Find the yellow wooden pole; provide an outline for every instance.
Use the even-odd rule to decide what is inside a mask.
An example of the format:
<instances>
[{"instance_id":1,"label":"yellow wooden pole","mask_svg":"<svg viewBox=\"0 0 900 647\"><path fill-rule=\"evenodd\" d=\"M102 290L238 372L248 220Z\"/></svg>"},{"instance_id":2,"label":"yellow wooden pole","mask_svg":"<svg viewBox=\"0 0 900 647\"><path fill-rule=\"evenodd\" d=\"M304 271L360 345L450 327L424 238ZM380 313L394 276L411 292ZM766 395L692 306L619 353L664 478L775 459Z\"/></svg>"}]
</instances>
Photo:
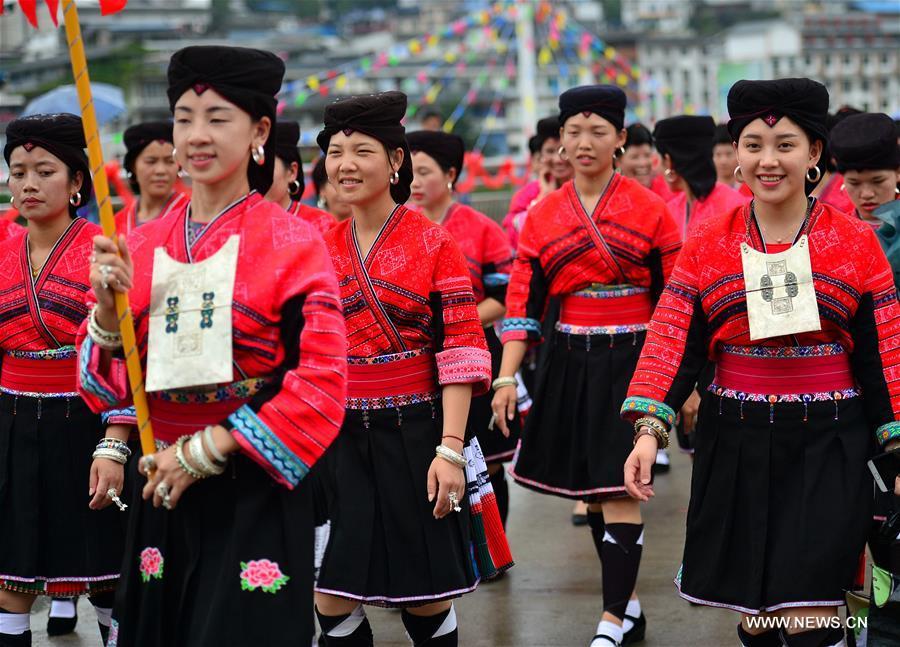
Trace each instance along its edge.
<instances>
[{"instance_id":1,"label":"yellow wooden pole","mask_svg":"<svg viewBox=\"0 0 900 647\"><path fill-rule=\"evenodd\" d=\"M102 151L79 20L74 0L62 0L65 29L68 43L73 74L81 108L84 131L87 144L94 189L99 207L100 222L106 236L116 239L116 227L110 198L108 181L105 171ZM132 392L143 454L147 455L156 452L150 419L139 353L137 349L133 318L127 294L115 292L115 301L130 385Z\"/></svg>"}]
</instances>

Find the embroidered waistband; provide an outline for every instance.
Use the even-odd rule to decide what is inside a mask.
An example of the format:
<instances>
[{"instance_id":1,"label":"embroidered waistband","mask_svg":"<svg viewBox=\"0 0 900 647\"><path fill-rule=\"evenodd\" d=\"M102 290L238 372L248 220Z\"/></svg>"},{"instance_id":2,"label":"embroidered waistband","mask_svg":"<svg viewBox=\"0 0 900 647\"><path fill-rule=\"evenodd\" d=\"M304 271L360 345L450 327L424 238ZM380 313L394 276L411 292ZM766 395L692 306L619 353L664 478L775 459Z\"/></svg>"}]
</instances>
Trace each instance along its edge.
<instances>
[{"instance_id":1,"label":"embroidered waistband","mask_svg":"<svg viewBox=\"0 0 900 647\"><path fill-rule=\"evenodd\" d=\"M592 336L599 335L606 335L611 336L621 334L641 332L647 330L647 323L612 326L582 326L567 324L558 321L555 325L555 329L560 332L572 335Z\"/></svg>"},{"instance_id":2,"label":"embroidered waistband","mask_svg":"<svg viewBox=\"0 0 900 647\"><path fill-rule=\"evenodd\" d=\"M580 292L562 296L559 322L565 325L586 328L606 328L624 326L647 325L653 313L653 303L647 290L624 296L586 296L594 293Z\"/></svg>"},{"instance_id":3,"label":"embroidered waistband","mask_svg":"<svg viewBox=\"0 0 900 647\"><path fill-rule=\"evenodd\" d=\"M19 359L36 360L50 360L69 359L77 356L77 352L74 346L64 346L57 349L47 349L34 351L18 350L9 350L5 352L6 356Z\"/></svg>"},{"instance_id":4,"label":"embroidered waistband","mask_svg":"<svg viewBox=\"0 0 900 647\"><path fill-rule=\"evenodd\" d=\"M626 285L609 285L593 284L587 288L572 293L571 295L586 298L603 299L625 297L650 293L648 288Z\"/></svg>"},{"instance_id":5,"label":"embroidered waistband","mask_svg":"<svg viewBox=\"0 0 900 647\"><path fill-rule=\"evenodd\" d=\"M775 358L787 358L818 357L840 355L845 352L840 343L830 343L821 345L803 346L741 346L724 344L720 346L721 352L725 353L752 357Z\"/></svg>"},{"instance_id":6,"label":"embroidered waistband","mask_svg":"<svg viewBox=\"0 0 900 647\"><path fill-rule=\"evenodd\" d=\"M812 393L834 393L853 389L855 385L848 355L843 352L835 352L834 348L811 350L802 355L795 351L785 352L775 348L755 355L752 351L741 353L721 352L716 363L715 383L726 389L741 393L786 395L791 394L800 395Z\"/></svg>"},{"instance_id":7,"label":"embroidered waistband","mask_svg":"<svg viewBox=\"0 0 900 647\"><path fill-rule=\"evenodd\" d=\"M396 407L433 400L438 396L437 374L435 358L429 349L420 350L368 358L348 358L347 407L353 409L370 409Z\"/></svg>"},{"instance_id":8,"label":"embroidered waistband","mask_svg":"<svg viewBox=\"0 0 900 647\"><path fill-rule=\"evenodd\" d=\"M54 356L45 352L40 358L32 357L21 351L15 354L7 353L0 364L0 391L14 395L34 397L68 397L77 396L77 358L73 349L72 353L58 353Z\"/></svg>"},{"instance_id":9,"label":"embroidered waistband","mask_svg":"<svg viewBox=\"0 0 900 647\"><path fill-rule=\"evenodd\" d=\"M191 403L201 404L246 399L255 395L274 380L269 377L256 377L218 386L165 390L151 393L149 397L169 402L186 404Z\"/></svg>"}]
</instances>

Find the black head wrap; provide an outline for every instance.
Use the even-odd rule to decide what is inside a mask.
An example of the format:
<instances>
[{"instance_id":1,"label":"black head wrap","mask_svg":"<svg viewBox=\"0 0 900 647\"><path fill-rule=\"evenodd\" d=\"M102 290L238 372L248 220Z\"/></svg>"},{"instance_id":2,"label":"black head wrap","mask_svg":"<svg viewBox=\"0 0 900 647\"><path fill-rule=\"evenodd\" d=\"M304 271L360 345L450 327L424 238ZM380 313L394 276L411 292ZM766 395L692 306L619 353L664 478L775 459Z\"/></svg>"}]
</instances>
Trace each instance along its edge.
<instances>
[{"instance_id":1,"label":"black head wrap","mask_svg":"<svg viewBox=\"0 0 900 647\"><path fill-rule=\"evenodd\" d=\"M399 183L390 185L391 196L399 204L405 203L410 197L410 187L413 176L410 152L405 136L405 128L400 124L405 115L407 106L407 96L401 92L389 91L380 94L352 96L338 100L326 106L324 114L324 127L317 136L317 142L323 152L327 152L328 145L332 136L338 132L343 131L347 134L357 131L376 139L391 151L401 147L405 157L399 170Z\"/></svg>"},{"instance_id":2,"label":"black head wrap","mask_svg":"<svg viewBox=\"0 0 900 647\"><path fill-rule=\"evenodd\" d=\"M737 141L743 129L758 117L772 128L783 117L787 117L796 123L805 131L812 141L820 140L827 141L827 113L829 102L829 93L823 84L806 78L791 78L774 80L742 80L733 85L729 91L727 101L730 118L728 128L733 140Z\"/></svg>"},{"instance_id":3,"label":"black head wrap","mask_svg":"<svg viewBox=\"0 0 900 647\"><path fill-rule=\"evenodd\" d=\"M127 128L123 134L123 141L126 147L126 153L123 160L123 165L126 171L133 174L135 160L149 144L155 141L164 141L173 144L173 125L171 121L154 121L135 124ZM131 177L130 182L133 192L139 193L139 184Z\"/></svg>"},{"instance_id":4,"label":"black head wrap","mask_svg":"<svg viewBox=\"0 0 900 647\"><path fill-rule=\"evenodd\" d=\"M298 147L300 136L300 128L298 123L294 121L278 121L275 133L275 155L280 158L285 165L289 167L291 163L296 162L298 166L297 181L300 187L293 193L296 195L302 195L305 185L303 166Z\"/></svg>"},{"instance_id":5,"label":"black head wrap","mask_svg":"<svg viewBox=\"0 0 900 647\"><path fill-rule=\"evenodd\" d=\"M177 51L171 58L168 70L168 95L170 107L173 111L177 101L187 91L192 89L199 94L210 88L257 120L268 116L272 123L270 135L264 146L265 161L262 167L251 160L248 167L248 179L251 188L264 195L272 185L275 153L274 139L276 112L276 95L280 90L285 69L283 61L272 53L254 49L220 46L191 46Z\"/></svg>"},{"instance_id":6,"label":"black head wrap","mask_svg":"<svg viewBox=\"0 0 900 647\"><path fill-rule=\"evenodd\" d=\"M586 85L570 89L561 94L559 98L559 105L560 111L559 122L562 127L569 118L579 113L594 113L610 122L618 131L624 127L624 113L627 101L625 93L618 86L608 85Z\"/></svg>"},{"instance_id":7,"label":"black head wrap","mask_svg":"<svg viewBox=\"0 0 900 647\"><path fill-rule=\"evenodd\" d=\"M560 123L557 116L549 116L538 121L536 129L537 149L539 152L548 139L560 140Z\"/></svg>"},{"instance_id":8,"label":"black head wrap","mask_svg":"<svg viewBox=\"0 0 900 647\"><path fill-rule=\"evenodd\" d=\"M455 168L457 173L454 183L458 180L462 172L465 150L465 144L461 137L441 131L418 131L407 134L408 144L411 152L423 152L433 158L446 174L451 168Z\"/></svg>"},{"instance_id":9,"label":"black head wrap","mask_svg":"<svg viewBox=\"0 0 900 647\"><path fill-rule=\"evenodd\" d=\"M35 147L41 147L62 161L72 172L81 171L83 176L82 184L79 191L82 197L81 206L90 199L92 190L92 178L88 158L85 152L86 144L81 117L72 114L61 113L33 115L16 119L9 123L6 130L7 141L3 151L5 162L9 164L12 152L16 148L22 146L29 152ZM69 206L70 215L75 216L76 207Z\"/></svg>"},{"instance_id":10,"label":"black head wrap","mask_svg":"<svg viewBox=\"0 0 900 647\"><path fill-rule=\"evenodd\" d=\"M626 129L626 140L624 146L625 150L634 145L653 145L653 137L650 130L641 123L636 123L629 125Z\"/></svg>"},{"instance_id":11,"label":"black head wrap","mask_svg":"<svg viewBox=\"0 0 900 647\"><path fill-rule=\"evenodd\" d=\"M893 120L888 115L880 113L862 113L847 117L834 127L830 134L831 151L837 163L837 170L842 173L848 170L875 170L888 169L895 170L900 168L900 147L897 142Z\"/></svg>"},{"instance_id":12,"label":"black head wrap","mask_svg":"<svg viewBox=\"0 0 900 647\"><path fill-rule=\"evenodd\" d=\"M540 140L537 135L532 135L528 140L527 144L529 152L532 156L539 153L542 145L541 146Z\"/></svg>"},{"instance_id":13,"label":"black head wrap","mask_svg":"<svg viewBox=\"0 0 900 647\"><path fill-rule=\"evenodd\" d=\"M733 140L726 124L721 123L716 125L715 132L713 139L713 145L726 144L731 145L733 144Z\"/></svg>"},{"instance_id":14,"label":"black head wrap","mask_svg":"<svg viewBox=\"0 0 900 647\"><path fill-rule=\"evenodd\" d=\"M661 120L656 124L653 135L656 146L661 155L668 154L671 158L674 169L689 185L692 193L699 199L705 198L714 188L716 180L716 170L712 159L715 122L710 116L698 116L682 115Z\"/></svg>"}]
</instances>

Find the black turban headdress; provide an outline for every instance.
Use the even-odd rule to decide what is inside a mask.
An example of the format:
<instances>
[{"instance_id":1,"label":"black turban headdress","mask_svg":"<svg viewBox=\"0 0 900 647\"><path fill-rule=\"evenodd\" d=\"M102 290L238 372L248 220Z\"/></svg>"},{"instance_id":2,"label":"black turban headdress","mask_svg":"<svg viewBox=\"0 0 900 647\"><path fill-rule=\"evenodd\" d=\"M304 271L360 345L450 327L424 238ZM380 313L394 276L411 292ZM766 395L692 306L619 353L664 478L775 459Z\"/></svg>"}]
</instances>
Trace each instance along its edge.
<instances>
[{"instance_id":1,"label":"black turban headdress","mask_svg":"<svg viewBox=\"0 0 900 647\"><path fill-rule=\"evenodd\" d=\"M713 145L725 144L732 145L734 140L733 140L726 124L720 124L722 123L716 125L715 133L713 139Z\"/></svg>"},{"instance_id":2,"label":"black turban headdress","mask_svg":"<svg viewBox=\"0 0 900 647\"><path fill-rule=\"evenodd\" d=\"M322 151L326 153L331 137L341 130L347 134L357 131L376 139L391 151L401 147L404 153L404 159L398 171L399 183L390 185L390 193L397 204L404 204L410 197L410 186L413 178L411 158L408 144L405 137L405 128L400 124L407 110L407 96L401 92L389 91L380 94L352 96L338 100L326 106L324 114L324 127L318 135L316 140Z\"/></svg>"},{"instance_id":3,"label":"black turban headdress","mask_svg":"<svg viewBox=\"0 0 900 647\"><path fill-rule=\"evenodd\" d=\"M3 153L8 166L12 152L16 148L22 146L29 152L35 147L41 147L62 161L72 172L81 171L84 178L79 192L83 198L80 207L90 199L92 190L92 178L88 158L85 152L86 144L81 117L68 113L33 115L16 119L9 123L6 130L7 141ZM74 217L76 208L70 205L70 214Z\"/></svg>"},{"instance_id":4,"label":"black turban headdress","mask_svg":"<svg viewBox=\"0 0 900 647\"><path fill-rule=\"evenodd\" d=\"M299 153L298 146L300 135L300 128L298 123L294 121L278 121L275 133L275 153L282 161L285 165L289 167L291 163L297 162L298 167L297 180L299 187L294 195L302 195L305 187L305 181L302 160Z\"/></svg>"},{"instance_id":5,"label":"black turban headdress","mask_svg":"<svg viewBox=\"0 0 900 647\"><path fill-rule=\"evenodd\" d=\"M535 136L537 140L536 145L539 152L548 139L553 139L560 140L560 123L557 116L551 116L542 119L537 122L536 132Z\"/></svg>"},{"instance_id":6,"label":"black turban headdress","mask_svg":"<svg viewBox=\"0 0 900 647\"><path fill-rule=\"evenodd\" d=\"M321 195L322 189L328 180L325 165L325 156L320 156L313 167L311 172L311 176L317 197Z\"/></svg>"},{"instance_id":7,"label":"black turban headdress","mask_svg":"<svg viewBox=\"0 0 900 647\"><path fill-rule=\"evenodd\" d=\"M842 173L848 170L875 170L888 169L895 170L900 168L900 146L898 146L894 122L888 115L880 113L862 113L849 116L836 125L830 134L830 149L837 163L837 170Z\"/></svg>"},{"instance_id":8,"label":"black turban headdress","mask_svg":"<svg viewBox=\"0 0 900 647\"><path fill-rule=\"evenodd\" d=\"M446 174L451 168L455 168L457 173L454 183L458 180L462 172L465 150L465 144L461 137L441 131L418 131L407 134L408 144L411 152L423 152L433 158Z\"/></svg>"},{"instance_id":9,"label":"black turban headdress","mask_svg":"<svg viewBox=\"0 0 900 647\"><path fill-rule=\"evenodd\" d=\"M624 114L627 101L625 93L618 86L608 85L586 85L570 89L562 93L559 98L559 123L562 127L569 118L579 113L594 113L610 122L618 131L624 127Z\"/></svg>"},{"instance_id":10,"label":"black turban headdress","mask_svg":"<svg viewBox=\"0 0 900 647\"><path fill-rule=\"evenodd\" d=\"M717 176L712 158L713 148L713 139L716 127L714 120L708 116L682 115L661 120L656 124L653 135L657 150L663 155L667 154L671 157L674 170L686 181L695 197L699 199L705 198L714 188Z\"/></svg>"},{"instance_id":11,"label":"black turban headdress","mask_svg":"<svg viewBox=\"0 0 900 647\"><path fill-rule=\"evenodd\" d=\"M626 140L623 148L627 149L631 146L640 145L653 145L653 136L648 128L639 122L629 125L626 129Z\"/></svg>"},{"instance_id":12,"label":"black turban headdress","mask_svg":"<svg viewBox=\"0 0 900 647\"><path fill-rule=\"evenodd\" d=\"M827 143L828 135L827 125L829 98L828 90L821 83L805 78L790 78L774 80L741 80L734 84L728 92L727 102L730 119L727 126L734 141L738 141L741 132L750 123L759 117L769 126L773 127L783 117L787 117L796 123L805 131L812 141L821 140Z\"/></svg>"},{"instance_id":13,"label":"black turban headdress","mask_svg":"<svg viewBox=\"0 0 900 647\"><path fill-rule=\"evenodd\" d=\"M265 161L262 167L251 160L248 167L248 179L251 188L264 195L272 184L274 167L277 94L280 90L285 70L284 63L272 53L255 49L221 46L190 46L177 51L171 58L168 70L168 95L170 107L173 111L177 101L185 92L191 89L200 94L210 88L257 120L268 116L272 123L270 135L264 146Z\"/></svg>"},{"instance_id":14,"label":"black turban headdress","mask_svg":"<svg viewBox=\"0 0 900 647\"><path fill-rule=\"evenodd\" d=\"M123 159L123 165L126 171L133 174L136 159L149 144L155 141L164 141L173 144L173 125L171 121L154 121L135 124L127 128L123 134L123 141L126 147L126 153ZM132 178L130 178L131 189L137 194L140 189L138 183Z\"/></svg>"}]
</instances>

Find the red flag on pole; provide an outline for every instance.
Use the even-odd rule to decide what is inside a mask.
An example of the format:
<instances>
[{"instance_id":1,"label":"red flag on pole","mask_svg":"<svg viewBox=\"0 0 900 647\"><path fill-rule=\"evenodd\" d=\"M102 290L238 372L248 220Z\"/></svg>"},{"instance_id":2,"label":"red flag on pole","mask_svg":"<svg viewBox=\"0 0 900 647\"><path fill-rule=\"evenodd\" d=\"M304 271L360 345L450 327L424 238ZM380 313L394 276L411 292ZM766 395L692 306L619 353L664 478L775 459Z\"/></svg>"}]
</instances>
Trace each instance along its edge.
<instances>
[{"instance_id":1,"label":"red flag on pole","mask_svg":"<svg viewBox=\"0 0 900 647\"><path fill-rule=\"evenodd\" d=\"M34 28L38 28L37 13L37 0L18 0L20 6L27 20ZM102 15L109 15L117 12L123 9L127 5L127 0L99 0L100 9ZM46 0L47 7L54 25L58 27L58 19L57 19L59 0ZM0 0L0 15L3 15L3 5L2 0Z\"/></svg>"}]
</instances>

